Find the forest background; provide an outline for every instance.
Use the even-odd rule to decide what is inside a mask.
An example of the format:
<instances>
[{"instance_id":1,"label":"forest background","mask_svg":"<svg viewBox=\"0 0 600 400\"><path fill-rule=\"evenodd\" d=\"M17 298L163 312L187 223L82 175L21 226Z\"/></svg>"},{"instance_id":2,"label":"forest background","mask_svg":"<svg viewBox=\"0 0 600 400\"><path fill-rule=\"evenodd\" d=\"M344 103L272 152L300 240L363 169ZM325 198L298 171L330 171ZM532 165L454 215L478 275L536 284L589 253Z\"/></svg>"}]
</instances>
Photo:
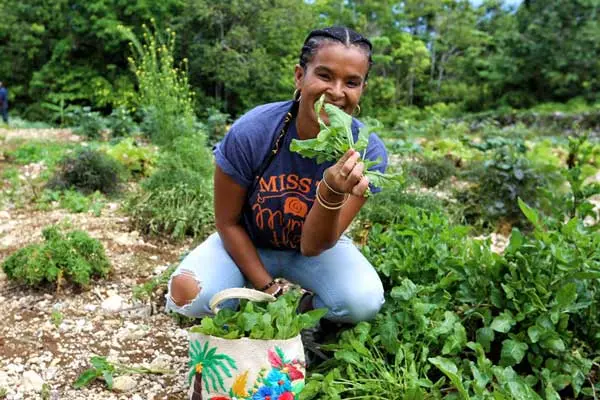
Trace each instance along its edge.
<instances>
[{"instance_id":1,"label":"forest background","mask_svg":"<svg viewBox=\"0 0 600 400\"><path fill-rule=\"evenodd\" d=\"M500 0L486 0L475 6L468 0L345 1L337 0L261 0L243 1L175 0L151 1L99 0L83 1L5 0L0 3L0 50L0 78L9 89L12 110L28 120L55 120L59 117L50 105L87 105L106 114L118 106L132 107L136 79L127 60L132 54L127 29L139 38L143 33L143 24L154 25L159 33L169 29L176 33L175 63L185 60L195 98L196 115L203 118L218 110L234 118L259 103L292 98L294 69L304 37L311 29L341 23L357 30L371 39L374 45L374 65L367 94L361 104L364 115L376 117L390 127L412 110L430 107L447 116L502 107L529 108L544 102L594 103L600 99L600 20L597 0L528 0L517 6Z\"/></svg>"}]
</instances>

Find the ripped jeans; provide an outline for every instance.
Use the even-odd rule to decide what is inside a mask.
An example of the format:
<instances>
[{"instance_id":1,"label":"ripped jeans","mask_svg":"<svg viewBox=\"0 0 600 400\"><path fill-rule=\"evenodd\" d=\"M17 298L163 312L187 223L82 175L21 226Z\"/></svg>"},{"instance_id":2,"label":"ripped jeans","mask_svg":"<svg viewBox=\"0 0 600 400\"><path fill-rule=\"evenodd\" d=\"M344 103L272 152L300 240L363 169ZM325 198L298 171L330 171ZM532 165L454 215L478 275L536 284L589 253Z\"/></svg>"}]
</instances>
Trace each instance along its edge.
<instances>
[{"instance_id":1,"label":"ripped jeans","mask_svg":"<svg viewBox=\"0 0 600 400\"><path fill-rule=\"evenodd\" d=\"M314 257L307 257L296 251L266 249L258 248L258 253L266 269L272 277L282 277L315 293L312 305L316 308L325 308L329 310L325 318L338 322L355 323L372 319L380 309L384 302L384 296L382 282L372 266L347 236L342 236L335 246ZM168 285L169 291L166 296L166 310L192 317L200 317L211 314L209 302L213 295L225 289L236 287L252 286L245 278L225 249L218 233L214 233L190 253L181 263L172 275ZM195 299L187 304L178 307L171 297L171 280L179 274L188 274L194 277L200 290ZM235 308L236 302L230 300L221 306Z\"/></svg>"}]
</instances>

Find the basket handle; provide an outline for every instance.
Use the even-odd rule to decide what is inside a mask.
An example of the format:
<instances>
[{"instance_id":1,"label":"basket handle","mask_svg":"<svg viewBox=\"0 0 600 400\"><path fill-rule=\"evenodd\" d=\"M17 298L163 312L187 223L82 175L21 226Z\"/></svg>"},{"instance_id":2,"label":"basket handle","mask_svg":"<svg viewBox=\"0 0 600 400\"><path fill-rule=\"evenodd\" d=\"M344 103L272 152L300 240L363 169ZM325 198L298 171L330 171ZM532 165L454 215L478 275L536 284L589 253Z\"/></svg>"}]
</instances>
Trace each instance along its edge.
<instances>
[{"instance_id":1,"label":"basket handle","mask_svg":"<svg viewBox=\"0 0 600 400\"><path fill-rule=\"evenodd\" d=\"M210 308L213 313L217 313L219 310L218 305L225 301L232 299L245 299L256 302L273 302L277 298L270 294L252 289L246 288L231 288L220 291L213 296L210 301Z\"/></svg>"}]
</instances>

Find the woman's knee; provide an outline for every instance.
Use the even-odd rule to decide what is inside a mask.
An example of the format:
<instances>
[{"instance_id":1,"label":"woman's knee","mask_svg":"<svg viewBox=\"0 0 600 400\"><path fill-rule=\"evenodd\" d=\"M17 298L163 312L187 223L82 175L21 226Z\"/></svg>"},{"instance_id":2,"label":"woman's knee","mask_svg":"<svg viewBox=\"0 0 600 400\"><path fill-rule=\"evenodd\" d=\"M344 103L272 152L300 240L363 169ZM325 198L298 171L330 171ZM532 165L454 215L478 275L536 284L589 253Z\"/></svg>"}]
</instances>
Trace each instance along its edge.
<instances>
[{"instance_id":1,"label":"woman's knee","mask_svg":"<svg viewBox=\"0 0 600 400\"><path fill-rule=\"evenodd\" d=\"M182 272L172 277L169 288L169 295L174 304L180 307L182 307L193 302L198 296L202 288L199 281L191 271L183 270Z\"/></svg>"},{"instance_id":2,"label":"woman's knee","mask_svg":"<svg viewBox=\"0 0 600 400\"><path fill-rule=\"evenodd\" d=\"M375 317L380 310L384 303L384 294L382 288L373 288L370 290L359 290L351 297L347 299L345 306L347 313L347 318L353 323L357 323L363 321L369 321L375 318Z\"/></svg>"}]
</instances>

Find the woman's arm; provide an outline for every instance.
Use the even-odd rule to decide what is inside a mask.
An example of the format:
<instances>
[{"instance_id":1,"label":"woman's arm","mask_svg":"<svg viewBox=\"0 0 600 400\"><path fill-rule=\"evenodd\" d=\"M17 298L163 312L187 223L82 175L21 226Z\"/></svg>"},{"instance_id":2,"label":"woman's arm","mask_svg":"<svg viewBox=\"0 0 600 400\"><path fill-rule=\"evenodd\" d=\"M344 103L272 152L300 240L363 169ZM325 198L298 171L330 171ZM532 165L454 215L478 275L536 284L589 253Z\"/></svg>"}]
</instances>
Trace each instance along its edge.
<instances>
[{"instance_id":1,"label":"woman's arm","mask_svg":"<svg viewBox=\"0 0 600 400\"><path fill-rule=\"evenodd\" d=\"M257 288L262 288L273 279L266 270L260 259L257 251L246 231L240 223L244 203L246 199L246 190L225 173L217 165L214 176L214 203L216 227L227 251L247 279ZM276 291L277 285L266 291L270 293Z\"/></svg>"},{"instance_id":2,"label":"woman's arm","mask_svg":"<svg viewBox=\"0 0 600 400\"><path fill-rule=\"evenodd\" d=\"M347 228L366 201L364 194L368 187L368 180L363 176L364 164L359 161L360 153L350 150L334 165L326 170L323 178L329 185L321 184L318 188L320 197L330 203L338 203L344 200L344 196L338 193L347 193L350 197L340 210L332 210L323 206L316 199L307 216L302 230L301 243L301 253L306 256L315 256L334 246L340 237ZM329 188L334 188L334 192Z\"/></svg>"}]
</instances>

